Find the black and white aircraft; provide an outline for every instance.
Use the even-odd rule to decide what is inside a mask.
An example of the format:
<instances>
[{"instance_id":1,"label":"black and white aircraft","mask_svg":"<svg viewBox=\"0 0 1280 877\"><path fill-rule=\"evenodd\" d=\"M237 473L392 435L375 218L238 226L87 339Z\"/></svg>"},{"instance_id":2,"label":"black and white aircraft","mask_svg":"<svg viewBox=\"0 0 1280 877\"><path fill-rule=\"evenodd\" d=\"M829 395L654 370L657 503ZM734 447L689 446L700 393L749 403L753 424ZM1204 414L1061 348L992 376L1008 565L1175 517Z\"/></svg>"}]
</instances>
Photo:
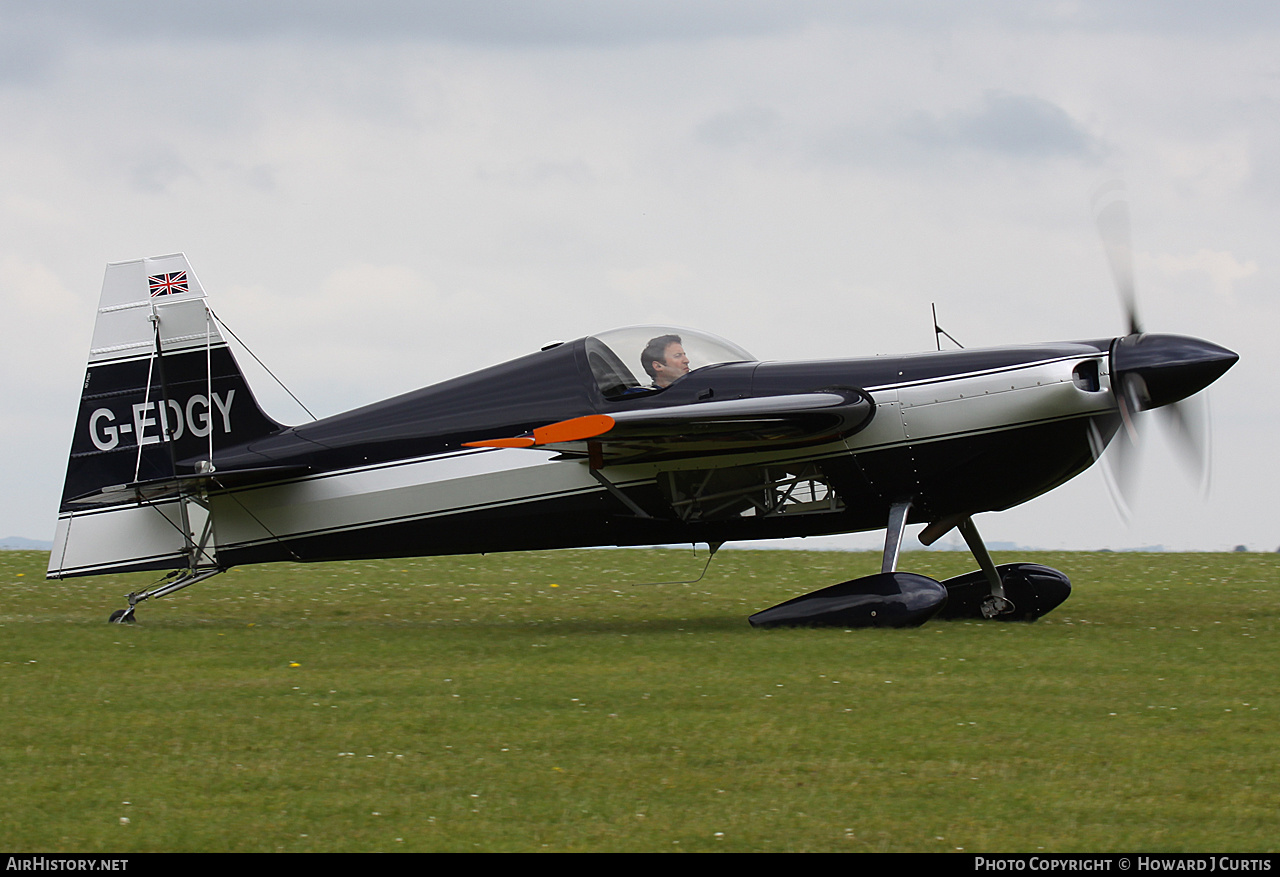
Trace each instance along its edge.
<instances>
[{"instance_id":1,"label":"black and white aircraft","mask_svg":"<svg viewBox=\"0 0 1280 877\"><path fill-rule=\"evenodd\" d=\"M699 331L655 326L619 329L552 346L500 365L305 425L284 427L261 411L183 254L113 263L107 267L66 477L48 578L153 570L174 571L111 618L132 621L135 606L242 564L472 553L585 546L726 542L886 529L882 572L806 595L751 616L753 625L913 626L935 616L1032 620L1065 600L1071 586L1062 573L1032 563L994 566L973 523L974 514L1014 507L1058 486L1093 464L1114 434L1144 409L1171 405L1211 384L1236 361L1237 355L1205 340L1141 333L1134 318L1127 336L1097 340L818 361L760 361L731 342ZM958 526L981 569L944 583L896 569L905 524L923 522L926 545Z\"/></svg>"}]
</instances>

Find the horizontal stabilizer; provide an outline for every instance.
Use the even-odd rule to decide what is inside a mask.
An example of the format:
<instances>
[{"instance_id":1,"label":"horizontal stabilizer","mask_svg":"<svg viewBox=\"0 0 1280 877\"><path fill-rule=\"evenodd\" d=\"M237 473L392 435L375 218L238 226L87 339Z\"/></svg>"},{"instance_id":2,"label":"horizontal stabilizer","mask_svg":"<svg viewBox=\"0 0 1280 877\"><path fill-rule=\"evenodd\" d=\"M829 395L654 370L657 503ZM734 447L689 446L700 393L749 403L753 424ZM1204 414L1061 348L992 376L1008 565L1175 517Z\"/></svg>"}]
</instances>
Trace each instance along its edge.
<instances>
[{"instance_id":1,"label":"horizontal stabilizer","mask_svg":"<svg viewBox=\"0 0 1280 877\"><path fill-rule=\"evenodd\" d=\"M311 471L308 466L270 466L249 469L223 470L107 486L86 494L64 500L66 504L80 507L148 502L191 493L198 490L213 491L269 483L304 475Z\"/></svg>"}]
</instances>

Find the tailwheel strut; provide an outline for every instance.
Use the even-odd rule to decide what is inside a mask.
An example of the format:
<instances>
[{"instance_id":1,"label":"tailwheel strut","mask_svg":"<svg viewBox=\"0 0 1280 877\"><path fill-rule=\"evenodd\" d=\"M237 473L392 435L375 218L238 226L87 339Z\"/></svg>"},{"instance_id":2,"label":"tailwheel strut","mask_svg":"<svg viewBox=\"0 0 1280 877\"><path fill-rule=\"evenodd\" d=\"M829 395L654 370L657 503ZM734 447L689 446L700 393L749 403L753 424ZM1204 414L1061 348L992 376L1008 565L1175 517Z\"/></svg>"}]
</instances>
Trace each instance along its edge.
<instances>
[{"instance_id":1,"label":"tailwheel strut","mask_svg":"<svg viewBox=\"0 0 1280 877\"><path fill-rule=\"evenodd\" d=\"M166 578L172 580L153 588L142 592L132 592L126 595L129 604L126 609L116 610L109 618L109 623L123 624L136 622L135 613L137 604L152 598L162 597L209 578L224 571L223 568L209 568L187 569L172 571Z\"/></svg>"}]
</instances>

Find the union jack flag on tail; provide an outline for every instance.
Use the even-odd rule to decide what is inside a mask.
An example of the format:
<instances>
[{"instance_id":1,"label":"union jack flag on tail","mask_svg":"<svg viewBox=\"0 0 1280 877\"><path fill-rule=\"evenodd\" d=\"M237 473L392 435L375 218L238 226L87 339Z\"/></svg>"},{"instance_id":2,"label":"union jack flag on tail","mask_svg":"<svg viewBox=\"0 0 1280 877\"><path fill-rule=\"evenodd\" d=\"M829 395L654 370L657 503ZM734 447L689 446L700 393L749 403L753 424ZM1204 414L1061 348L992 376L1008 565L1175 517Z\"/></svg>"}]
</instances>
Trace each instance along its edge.
<instances>
[{"instance_id":1,"label":"union jack flag on tail","mask_svg":"<svg viewBox=\"0 0 1280 877\"><path fill-rule=\"evenodd\" d=\"M170 273L148 276L150 295L154 297L166 295L185 293L189 292L187 273L183 272Z\"/></svg>"}]
</instances>

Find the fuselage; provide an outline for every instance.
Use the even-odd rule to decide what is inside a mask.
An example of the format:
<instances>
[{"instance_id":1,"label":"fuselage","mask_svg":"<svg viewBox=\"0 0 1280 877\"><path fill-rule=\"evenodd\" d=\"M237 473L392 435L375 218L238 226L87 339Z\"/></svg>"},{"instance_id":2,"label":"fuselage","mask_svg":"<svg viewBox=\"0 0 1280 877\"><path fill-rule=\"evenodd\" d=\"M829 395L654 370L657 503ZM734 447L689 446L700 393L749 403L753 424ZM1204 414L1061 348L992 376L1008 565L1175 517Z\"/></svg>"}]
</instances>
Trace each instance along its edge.
<instances>
[{"instance_id":1,"label":"fuselage","mask_svg":"<svg viewBox=\"0 0 1280 877\"><path fill-rule=\"evenodd\" d=\"M270 483L211 485L208 493L220 564L464 553L575 546L715 542L881 529L891 503L910 496L913 522L1007 507L1032 499L1078 473L1093 461L1098 433L1109 438L1118 423L1106 378L1109 341L805 362L728 362L697 369L663 391L610 398L603 393L589 359L590 339L581 339L501 365L306 425L280 429L216 453L216 472L274 469L290 474ZM833 387L861 387L876 403L872 422L854 435L818 446L659 459L610 467L603 474L631 503L601 485L585 461L542 449L469 449L464 441L529 431L546 423L585 415L812 392ZM117 531L150 533L150 545L134 554L137 568L165 568L181 561L157 511L166 512L163 499L146 506L103 508L76 518L81 537L96 516L105 533L91 542L99 547ZM178 465L194 471L194 458Z\"/></svg>"},{"instance_id":2,"label":"fuselage","mask_svg":"<svg viewBox=\"0 0 1280 877\"><path fill-rule=\"evenodd\" d=\"M179 474L213 469L200 483L218 566L285 560L309 561L608 545L727 542L881 529L893 503L911 502L910 521L926 523L1015 506L1050 490L1090 466L1120 423L1111 377L1115 339L805 362L725 361L695 369L665 389L616 385L612 361L594 335L304 426L267 428L250 397L236 404L224 391L224 435L212 459L193 443L173 445L193 453L176 455L172 469ZM656 453L607 465L553 448L467 448L474 440L527 433L546 424L590 415L689 408L711 403L815 393L852 387L874 404L874 413L852 433L798 447L763 443L696 454ZM76 482L70 474L50 576L83 575L110 570L176 568L189 562L176 526L182 498L161 492L144 502L103 499L75 505ZM253 439L231 442L240 416L256 424ZM169 356L170 373L181 373L184 360Z\"/></svg>"}]
</instances>

